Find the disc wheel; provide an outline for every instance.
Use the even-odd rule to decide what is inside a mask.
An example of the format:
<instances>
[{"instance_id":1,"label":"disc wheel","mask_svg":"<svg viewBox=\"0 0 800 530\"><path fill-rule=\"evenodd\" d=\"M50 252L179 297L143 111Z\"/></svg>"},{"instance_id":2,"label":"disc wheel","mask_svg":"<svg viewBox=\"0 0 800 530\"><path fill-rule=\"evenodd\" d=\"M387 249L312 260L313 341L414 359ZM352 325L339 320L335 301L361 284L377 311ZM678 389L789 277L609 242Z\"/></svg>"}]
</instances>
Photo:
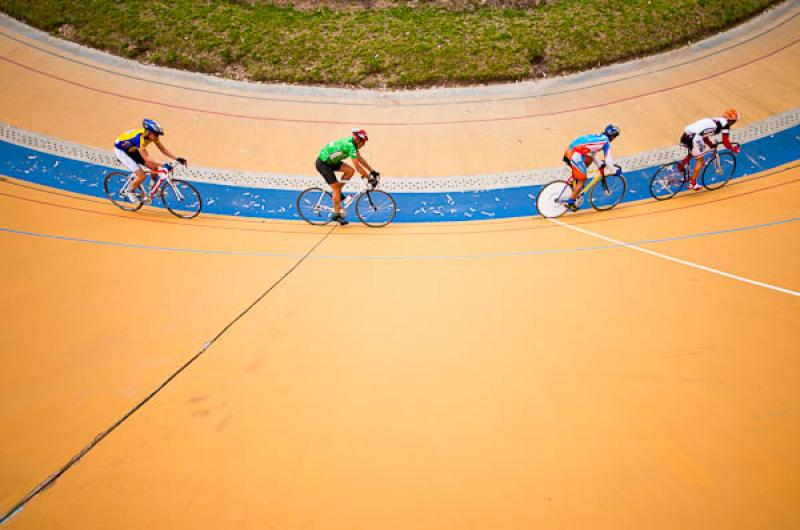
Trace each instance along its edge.
<instances>
[{"instance_id":1,"label":"disc wheel","mask_svg":"<svg viewBox=\"0 0 800 530\"><path fill-rule=\"evenodd\" d=\"M557 218L564 214L568 208L564 201L570 197L572 192L570 185L566 181L560 180L549 183L542 188L539 193L536 200L536 206L539 213L546 218Z\"/></svg>"},{"instance_id":2,"label":"disc wheel","mask_svg":"<svg viewBox=\"0 0 800 530\"><path fill-rule=\"evenodd\" d=\"M730 152L724 152L719 154L719 166L713 158L705 165L702 175L702 183L705 188L709 190L714 190L723 187L731 178L735 174L737 164L736 157Z\"/></svg>"},{"instance_id":3,"label":"disc wheel","mask_svg":"<svg viewBox=\"0 0 800 530\"><path fill-rule=\"evenodd\" d=\"M592 189L589 197L591 205L597 210L602 211L609 210L613 208L622 201L627 189L627 184L625 178L620 175L607 175Z\"/></svg>"},{"instance_id":4,"label":"disc wheel","mask_svg":"<svg viewBox=\"0 0 800 530\"><path fill-rule=\"evenodd\" d=\"M126 187L126 185L131 177L131 173L116 171L107 174L103 182L104 190L106 195L113 204L125 211L138 211L143 205L142 199L143 193L140 186L134 193L140 198L136 203L131 202L123 191Z\"/></svg>"},{"instance_id":5,"label":"disc wheel","mask_svg":"<svg viewBox=\"0 0 800 530\"><path fill-rule=\"evenodd\" d=\"M660 201L667 200L673 197L683 188L686 183L684 176L683 171L679 170L676 163L671 163L660 167L650 180L650 193L653 198Z\"/></svg>"},{"instance_id":6,"label":"disc wheel","mask_svg":"<svg viewBox=\"0 0 800 530\"><path fill-rule=\"evenodd\" d=\"M297 210L302 219L313 225L324 225L330 222L334 211L333 206L332 194L320 188L315 187L303 191L298 197L296 203Z\"/></svg>"},{"instance_id":7,"label":"disc wheel","mask_svg":"<svg viewBox=\"0 0 800 530\"><path fill-rule=\"evenodd\" d=\"M202 200L198 191L188 182L181 180L174 179L164 183L161 192L161 199L167 209L174 215L180 218L189 219L193 218L200 214L202 207Z\"/></svg>"},{"instance_id":8,"label":"disc wheel","mask_svg":"<svg viewBox=\"0 0 800 530\"><path fill-rule=\"evenodd\" d=\"M368 190L357 199L356 206L356 214L360 221L371 227L382 227L387 225L392 222L396 214L397 209L395 200L391 195L386 192L379 190Z\"/></svg>"}]
</instances>

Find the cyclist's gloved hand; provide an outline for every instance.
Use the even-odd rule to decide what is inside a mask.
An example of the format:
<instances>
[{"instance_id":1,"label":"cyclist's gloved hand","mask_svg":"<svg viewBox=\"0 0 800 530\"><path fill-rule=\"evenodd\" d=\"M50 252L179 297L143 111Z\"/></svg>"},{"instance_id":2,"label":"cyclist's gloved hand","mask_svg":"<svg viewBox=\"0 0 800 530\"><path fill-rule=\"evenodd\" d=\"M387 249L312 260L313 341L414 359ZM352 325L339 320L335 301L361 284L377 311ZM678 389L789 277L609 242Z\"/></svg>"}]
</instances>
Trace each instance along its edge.
<instances>
[{"instance_id":1,"label":"cyclist's gloved hand","mask_svg":"<svg viewBox=\"0 0 800 530\"><path fill-rule=\"evenodd\" d=\"M379 180L380 174L379 172L373 170L369 173L369 177L368 181L371 187L374 188L377 186Z\"/></svg>"},{"instance_id":2,"label":"cyclist's gloved hand","mask_svg":"<svg viewBox=\"0 0 800 530\"><path fill-rule=\"evenodd\" d=\"M177 157L176 160L179 163L187 167L188 163L186 159L181 157Z\"/></svg>"}]
</instances>

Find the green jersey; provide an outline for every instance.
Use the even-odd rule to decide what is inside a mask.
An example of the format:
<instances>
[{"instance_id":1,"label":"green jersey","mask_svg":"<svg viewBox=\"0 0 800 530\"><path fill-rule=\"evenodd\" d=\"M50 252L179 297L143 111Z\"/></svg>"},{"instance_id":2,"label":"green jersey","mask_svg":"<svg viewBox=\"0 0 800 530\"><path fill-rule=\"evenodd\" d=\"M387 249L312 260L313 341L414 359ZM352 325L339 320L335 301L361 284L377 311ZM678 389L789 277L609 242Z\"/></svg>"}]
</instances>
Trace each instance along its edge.
<instances>
[{"instance_id":1,"label":"green jersey","mask_svg":"<svg viewBox=\"0 0 800 530\"><path fill-rule=\"evenodd\" d=\"M353 159L357 159L358 153L352 137L348 137L333 141L324 146L319 155L320 160L330 165L336 165L340 162L349 157Z\"/></svg>"}]
</instances>

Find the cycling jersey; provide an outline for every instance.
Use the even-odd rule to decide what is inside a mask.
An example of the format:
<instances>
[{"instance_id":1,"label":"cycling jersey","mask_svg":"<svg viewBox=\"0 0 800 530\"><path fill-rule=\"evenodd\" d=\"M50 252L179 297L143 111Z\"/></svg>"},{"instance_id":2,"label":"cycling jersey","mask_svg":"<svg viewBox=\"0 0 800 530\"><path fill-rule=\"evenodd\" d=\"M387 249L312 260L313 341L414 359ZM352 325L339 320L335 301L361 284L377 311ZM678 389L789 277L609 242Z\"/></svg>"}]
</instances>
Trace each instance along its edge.
<instances>
[{"instance_id":1,"label":"cycling jersey","mask_svg":"<svg viewBox=\"0 0 800 530\"><path fill-rule=\"evenodd\" d=\"M702 119L689 125L684 129L684 133L688 135L700 135L704 136L722 133L726 133L730 131L730 122L724 118L720 117L716 118L708 118Z\"/></svg>"},{"instance_id":2,"label":"cycling jersey","mask_svg":"<svg viewBox=\"0 0 800 530\"><path fill-rule=\"evenodd\" d=\"M348 137L330 142L320 151L319 158L322 162L331 165L337 165L346 158L356 159L358 156L358 152L352 137Z\"/></svg>"},{"instance_id":3,"label":"cycling jersey","mask_svg":"<svg viewBox=\"0 0 800 530\"><path fill-rule=\"evenodd\" d=\"M582 136L574 140L569 146L565 154L565 160L569 163L573 170L573 176L582 180L586 178L586 174L588 169L587 165L593 161L599 168L600 162L597 157L597 154L602 151L607 170L611 172L616 171L610 153L610 141L608 137L603 134L591 134Z\"/></svg>"},{"instance_id":4,"label":"cycling jersey","mask_svg":"<svg viewBox=\"0 0 800 530\"><path fill-rule=\"evenodd\" d=\"M716 145L712 139L713 135L714 136L722 132L723 142L727 148L733 149L729 136L732 123L723 117L705 118L686 126L680 141L689 151L690 156L698 157Z\"/></svg>"},{"instance_id":5,"label":"cycling jersey","mask_svg":"<svg viewBox=\"0 0 800 530\"><path fill-rule=\"evenodd\" d=\"M140 149L147 147L152 142L145 135L145 130L142 128L127 131L118 136L114 144L116 148L124 152L129 153L137 152Z\"/></svg>"}]
</instances>

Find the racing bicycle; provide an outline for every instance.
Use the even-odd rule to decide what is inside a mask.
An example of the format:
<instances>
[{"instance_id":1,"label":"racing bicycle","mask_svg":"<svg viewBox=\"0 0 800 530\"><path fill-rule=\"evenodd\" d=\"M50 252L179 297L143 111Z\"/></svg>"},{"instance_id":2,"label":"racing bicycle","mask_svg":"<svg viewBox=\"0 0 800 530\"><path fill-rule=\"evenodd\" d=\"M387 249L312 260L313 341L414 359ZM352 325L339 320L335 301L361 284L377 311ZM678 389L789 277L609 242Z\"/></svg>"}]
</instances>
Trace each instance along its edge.
<instances>
[{"instance_id":1,"label":"racing bicycle","mask_svg":"<svg viewBox=\"0 0 800 530\"><path fill-rule=\"evenodd\" d=\"M392 222L396 214L397 208L394 198L388 193L365 183L365 187L356 193L345 196L343 189L342 208L342 213L346 215L348 208L354 204L357 217L364 224L371 227L383 227ZM313 187L303 191L298 197L296 203L297 211L304 220L313 225L324 225L330 222L334 213L332 193L319 187Z\"/></svg>"},{"instance_id":2,"label":"racing bicycle","mask_svg":"<svg viewBox=\"0 0 800 530\"><path fill-rule=\"evenodd\" d=\"M156 196L160 197L163 204L171 213L180 218L189 219L196 217L202 211L202 198L194 186L187 181L173 178L173 173L178 169L169 164L163 164L158 170L146 170L147 177L134 192L139 200L134 202L128 199L128 193L135 174L122 171L114 171L107 174L103 183L104 189L106 194L113 204L126 211L137 211L145 204L151 204ZM149 181L149 188L144 184Z\"/></svg>"},{"instance_id":3,"label":"racing bicycle","mask_svg":"<svg viewBox=\"0 0 800 530\"><path fill-rule=\"evenodd\" d=\"M612 209L621 201L627 191L627 183L623 173L603 175L596 169L588 173L593 176L590 182L586 184L576 198L574 210L580 209L588 193L589 203L596 210L603 211ZM569 208L567 201L571 196L573 188L574 176L568 179L550 182L541 189L536 200L536 205L539 212L544 218L555 218L564 214Z\"/></svg>"},{"instance_id":4,"label":"racing bicycle","mask_svg":"<svg viewBox=\"0 0 800 530\"><path fill-rule=\"evenodd\" d=\"M709 190L714 190L723 187L732 177L736 171L737 159L733 152L726 150L721 153L715 147L710 154L706 154L703 162L703 166L699 180L702 186ZM653 198L661 201L670 199L683 189L690 181L691 171L688 163L681 172L677 161L661 166L651 179L649 189Z\"/></svg>"}]
</instances>

